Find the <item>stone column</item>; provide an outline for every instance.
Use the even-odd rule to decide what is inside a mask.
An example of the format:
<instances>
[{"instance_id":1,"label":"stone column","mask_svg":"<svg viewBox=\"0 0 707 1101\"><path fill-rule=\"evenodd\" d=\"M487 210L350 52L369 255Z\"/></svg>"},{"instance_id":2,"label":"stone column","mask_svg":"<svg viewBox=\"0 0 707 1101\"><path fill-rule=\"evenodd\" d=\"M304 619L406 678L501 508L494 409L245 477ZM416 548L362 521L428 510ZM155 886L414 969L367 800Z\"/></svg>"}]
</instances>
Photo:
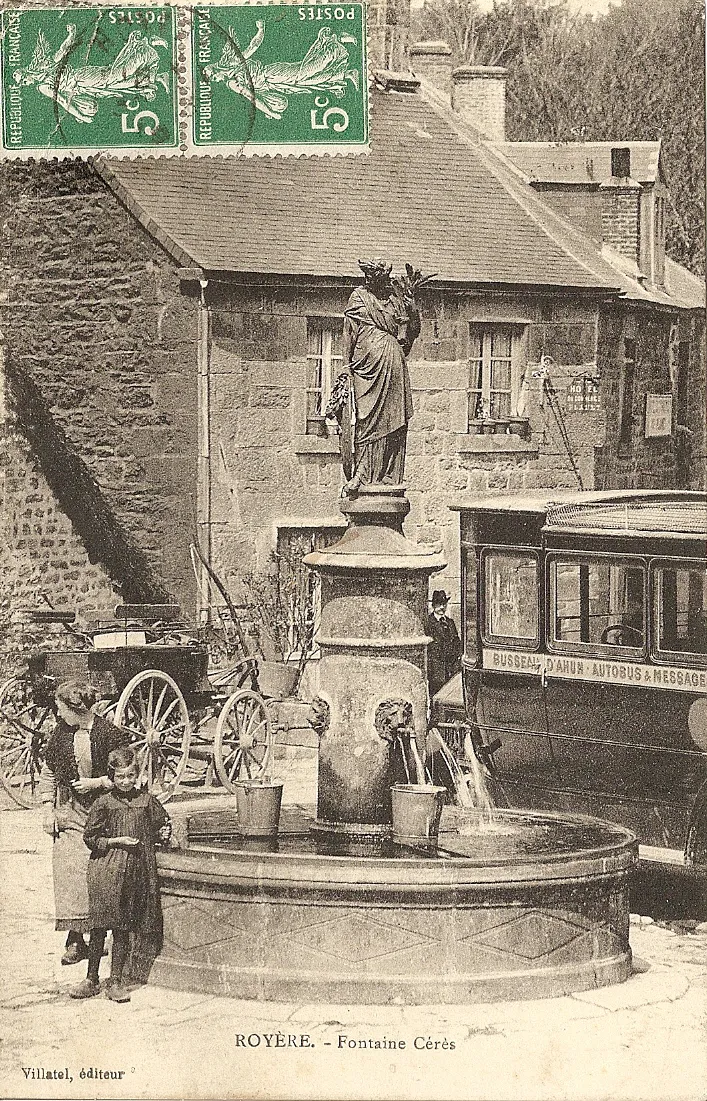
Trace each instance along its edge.
<instances>
[{"instance_id":1,"label":"stone column","mask_svg":"<svg viewBox=\"0 0 707 1101\"><path fill-rule=\"evenodd\" d=\"M412 725L420 747L426 737L428 709L425 620L429 577L446 566L443 556L422 545L412 544L402 533L402 523L410 508L402 487L363 485L358 498L340 503L350 525L341 540L331 548L309 554L304 561L320 575L322 586L322 615L318 641L322 654L320 668L320 731L317 828L348 835L385 834L391 825L391 768L396 724Z\"/></svg>"}]
</instances>

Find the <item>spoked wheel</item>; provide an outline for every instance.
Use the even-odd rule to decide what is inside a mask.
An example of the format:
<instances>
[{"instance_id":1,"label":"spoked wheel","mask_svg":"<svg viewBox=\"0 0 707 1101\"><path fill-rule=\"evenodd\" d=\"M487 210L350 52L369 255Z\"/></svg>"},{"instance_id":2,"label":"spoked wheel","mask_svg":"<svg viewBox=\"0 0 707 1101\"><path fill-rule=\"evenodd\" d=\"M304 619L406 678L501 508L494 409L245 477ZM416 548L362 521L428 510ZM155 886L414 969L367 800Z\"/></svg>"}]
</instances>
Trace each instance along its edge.
<instances>
[{"instance_id":1,"label":"spoked wheel","mask_svg":"<svg viewBox=\"0 0 707 1101\"><path fill-rule=\"evenodd\" d=\"M132 746L137 752L140 772L139 783L146 785L148 791L164 803L174 794L187 763L191 734L191 724L185 699L176 682L167 674L153 669L136 674L128 683L119 698L115 713L115 724L132 732Z\"/></svg>"},{"instance_id":2,"label":"spoked wheel","mask_svg":"<svg viewBox=\"0 0 707 1101\"><path fill-rule=\"evenodd\" d=\"M234 781L259 778L270 764L271 746L270 722L266 705L261 696L249 689L242 689L232 694L222 709L218 719L214 749L214 761L217 774L227 791L234 791Z\"/></svg>"},{"instance_id":3,"label":"spoked wheel","mask_svg":"<svg viewBox=\"0 0 707 1101\"><path fill-rule=\"evenodd\" d=\"M14 677L4 683L0 689L0 782L7 793L18 805L29 809L39 804L38 787L39 776L43 763L46 744L55 722L55 717L51 708L37 703L33 697L31 683L24 677Z\"/></svg>"}]
</instances>

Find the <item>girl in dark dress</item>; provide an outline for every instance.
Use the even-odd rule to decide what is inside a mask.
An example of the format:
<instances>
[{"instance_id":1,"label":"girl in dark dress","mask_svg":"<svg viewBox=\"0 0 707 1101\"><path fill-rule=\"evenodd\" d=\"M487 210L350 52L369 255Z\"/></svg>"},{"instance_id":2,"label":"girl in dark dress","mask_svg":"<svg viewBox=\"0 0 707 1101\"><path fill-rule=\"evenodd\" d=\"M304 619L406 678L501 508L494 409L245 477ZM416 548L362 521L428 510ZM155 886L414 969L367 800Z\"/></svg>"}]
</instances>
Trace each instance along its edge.
<instances>
[{"instance_id":1,"label":"girl in dark dress","mask_svg":"<svg viewBox=\"0 0 707 1101\"><path fill-rule=\"evenodd\" d=\"M98 797L90 809L84 832L84 840L91 852L87 875L89 906L90 934L88 977L71 992L72 997L81 998L91 997L99 992L99 966L107 931L112 929L113 939L110 979L106 992L107 997L116 1002L129 1002L130 996L123 982L123 973L129 949L131 933L155 942L161 939L162 920L155 850L156 844L168 842L171 831L169 819L161 804L146 792L137 790L138 766L135 752L128 746L112 751L108 759L108 775L114 784L111 792Z\"/></svg>"}]
</instances>

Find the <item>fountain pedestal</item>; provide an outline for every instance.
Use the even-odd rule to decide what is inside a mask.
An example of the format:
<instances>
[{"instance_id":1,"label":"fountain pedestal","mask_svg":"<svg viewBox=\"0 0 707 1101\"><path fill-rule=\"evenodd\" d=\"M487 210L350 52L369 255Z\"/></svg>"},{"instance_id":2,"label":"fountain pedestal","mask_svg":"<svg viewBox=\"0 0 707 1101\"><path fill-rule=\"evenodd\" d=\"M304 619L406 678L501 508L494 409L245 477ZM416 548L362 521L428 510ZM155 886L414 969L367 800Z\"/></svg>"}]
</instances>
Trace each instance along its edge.
<instances>
[{"instance_id":1,"label":"fountain pedestal","mask_svg":"<svg viewBox=\"0 0 707 1101\"><path fill-rule=\"evenodd\" d=\"M317 820L314 828L355 837L390 833L392 764L396 728L412 726L423 755L428 709L425 620L429 577L446 566L443 556L422 545L413 544L402 534L402 523L410 508L402 486L363 486L356 500L343 500L340 507L350 523L341 540L329 549L312 553L303 560L321 577L322 597L321 628L317 639L321 650L320 695L329 709L320 727Z\"/></svg>"},{"instance_id":2,"label":"fountain pedestal","mask_svg":"<svg viewBox=\"0 0 707 1101\"><path fill-rule=\"evenodd\" d=\"M313 707L313 723L320 734L317 821L302 810L269 842L214 837L157 855L164 910L164 947L151 979L166 986L256 999L413 1004L547 997L622 981L630 975L629 881L637 860L636 838L626 830L587 818L503 812L489 833L464 819L461 829L444 809L438 849L390 841L391 785L395 780L396 733L414 734L421 748L427 732L426 636L424 629L428 578L445 564L441 556L405 540L401 523L409 508L401 487L370 487L341 507L351 523L339 544L306 558L322 580L321 699Z\"/></svg>"}]
</instances>

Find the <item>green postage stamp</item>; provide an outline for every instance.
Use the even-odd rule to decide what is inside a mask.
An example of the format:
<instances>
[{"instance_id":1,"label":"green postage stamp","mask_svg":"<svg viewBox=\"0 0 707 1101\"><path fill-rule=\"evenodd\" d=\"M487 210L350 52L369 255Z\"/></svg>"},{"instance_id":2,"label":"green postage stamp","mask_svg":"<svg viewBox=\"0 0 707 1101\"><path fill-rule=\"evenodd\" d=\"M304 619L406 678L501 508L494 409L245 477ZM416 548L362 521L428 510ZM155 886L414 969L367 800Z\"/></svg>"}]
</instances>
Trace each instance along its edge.
<instances>
[{"instance_id":1,"label":"green postage stamp","mask_svg":"<svg viewBox=\"0 0 707 1101\"><path fill-rule=\"evenodd\" d=\"M0 46L2 123L0 157L8 158L92 156L104 153L121 157L273 154L365 151L368 146L368 88L364 5L266 4L253 5L18 8L2 11Z\"/></svg>"},{"instance_id":2,"label":"green postage stamp","mask_svg":"<svg viewBox=\"0 0 707 1101\"><path fill-rule=\"evenodd\" d=\"M13 9L2 12L2 143L5 156L88 155L101 152L176 151L179 144L178 117L178 70L176 9L172 7Z\"/></svg>"},{"instance_id":3,"label":"green postage stamp","mask_svg":"<svg viewBox=\"0 0 707 1101\"><path fill-rule=\"evenodd\" d=\"M306 151L312 147L366 147L368 140L368 94L365 49L365 21L363 4L331 5L310 4L302 6L281 5L249 6L207 6L196 8L192 15L193 141L196 148L224 152L234 146L259 148L278 147L279 151Z\"/></svg>"}]
</instances>

